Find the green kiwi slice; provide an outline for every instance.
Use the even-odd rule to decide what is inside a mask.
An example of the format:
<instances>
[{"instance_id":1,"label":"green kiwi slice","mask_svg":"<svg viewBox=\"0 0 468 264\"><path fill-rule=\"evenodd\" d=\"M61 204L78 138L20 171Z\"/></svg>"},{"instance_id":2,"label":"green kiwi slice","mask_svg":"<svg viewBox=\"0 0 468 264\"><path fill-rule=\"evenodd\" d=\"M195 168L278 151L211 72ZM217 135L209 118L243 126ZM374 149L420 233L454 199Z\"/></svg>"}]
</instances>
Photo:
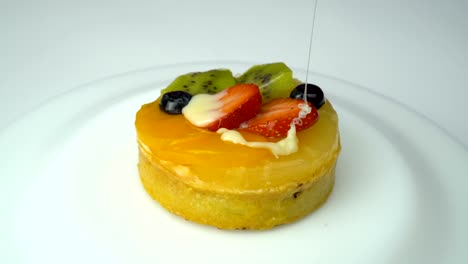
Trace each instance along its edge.
<instances>
[{"instance_id":1,"label":"green kiwi slice","mask_svg":"<svg viewBox=\"0 0 468 264\"><path fill-rule=\"evenodd\" d=\"M297 81L293 79L293 72L287 65L281 62L266 64L256 65L247 70L247 71L237 78L237 83L253 83L259 86L262 95L263 103L264 103L276 98L289 97L290 92L295 88L298 83Z\"/></svg>"},{"instance_id":2,"label":"green kiwi slice","mask_svg":"<svg viewBox=\"0 0 468 264\"><path fill-rule=\"evenodd\" d=\"M203 93L208 94L213 94L232 86L236 84L236 80L233 76L232 71L225 69L216 69L203 72L193 72L181 75L174 80L171 84L161 91L161 94L172 91L184 91L194 95Z\"/></svg>"}]
</instances>

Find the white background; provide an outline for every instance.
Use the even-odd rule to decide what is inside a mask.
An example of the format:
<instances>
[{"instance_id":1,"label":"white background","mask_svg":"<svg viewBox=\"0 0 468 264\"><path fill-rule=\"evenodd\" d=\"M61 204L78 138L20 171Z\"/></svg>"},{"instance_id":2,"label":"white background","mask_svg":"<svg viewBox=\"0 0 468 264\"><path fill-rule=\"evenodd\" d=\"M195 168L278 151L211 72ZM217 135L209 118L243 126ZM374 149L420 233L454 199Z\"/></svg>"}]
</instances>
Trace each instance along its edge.
<instances>
[{"instance_id":1,"label":"white background","mask_svg":"<svg viewBox=\"0 0 468 264\"><path fill-rule=\"evenodd\" d=\"M49 98L88 82L117 74L153 66L198 61L232 61L261 62L283 61L293 67L306 68L309 34L311 27L314 2L302 0L280 1L276 0L230 1L201 0L195 1L148 0L144 1L117 0L111 1L20 0L0 2L0 129ZM402 0L387 1L381 0L321 0L318 4L313 47L311 70L340 78L369 88L403 103L431 119L461 142L468 146L467 98L468 66L468 1Z\"/></svg>"}]
</instances>

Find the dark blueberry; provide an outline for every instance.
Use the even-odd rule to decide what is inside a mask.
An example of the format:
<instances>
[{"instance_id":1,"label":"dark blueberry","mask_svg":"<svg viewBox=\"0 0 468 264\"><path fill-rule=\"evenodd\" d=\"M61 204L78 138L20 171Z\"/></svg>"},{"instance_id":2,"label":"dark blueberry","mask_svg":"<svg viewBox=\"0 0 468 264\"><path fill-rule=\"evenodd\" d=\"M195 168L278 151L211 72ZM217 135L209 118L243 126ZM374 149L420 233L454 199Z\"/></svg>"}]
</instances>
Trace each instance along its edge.
<instances>
[{"instance_id":1,"label":"dark blueberry","mask_svg":"<svg viewBox=\"0 0 468 264\"><path fill-rule=\"evenodd\" d=\"M308 83L307 86L307 93L306 97L307 101L313 104L316 109L319 109L325 102L325 98L324 94L322 90L319 86L312 84ZM303 99L304 97L304 93L306 85L305 83L298 85L295 89L294 88L290 94L290 98L299 99Z\"/></svg>"},{"instance_id":2,"label":"dark blueberry","mask_svg":"<svg viewBox=\"0 0 468 264\"><path fill-rule=\"evenodd\" d=\"M182 113L182 109L188 104L192 97L192 95L184 91L171 91L173 92L168 92L163 95L160 102L159 106L161 110L169 114L174 114L174 115Z\"/></svg>"}]
</instances>

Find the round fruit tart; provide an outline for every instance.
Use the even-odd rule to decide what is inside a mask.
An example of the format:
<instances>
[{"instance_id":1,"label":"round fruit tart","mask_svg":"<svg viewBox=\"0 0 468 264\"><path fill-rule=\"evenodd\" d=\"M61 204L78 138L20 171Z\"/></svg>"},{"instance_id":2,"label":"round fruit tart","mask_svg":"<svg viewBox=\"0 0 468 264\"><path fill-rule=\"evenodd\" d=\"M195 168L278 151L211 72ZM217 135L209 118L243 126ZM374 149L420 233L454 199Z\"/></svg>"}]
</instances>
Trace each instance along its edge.
<instances>
[{"instance_id":1,"label":"round fruit tart","mask_svg":"<svg viewBox=\"0 0 468 264\"><path fill-rule=\"evenodd\" d=\"M234 77L230 70L222 69L190 73L179 76L161 92L161 96L153 102L143 105L136 115L136 127L139 150L139 171L142 183L147 193L169 211L191 221L224 229L267 229L300 219L313 211L326 201L333 188L336 162L341 148L337 114L319 86L301 83L293 78L293 73L283 62L253 66L240 76Z\"/></svg>"}]
</instances>

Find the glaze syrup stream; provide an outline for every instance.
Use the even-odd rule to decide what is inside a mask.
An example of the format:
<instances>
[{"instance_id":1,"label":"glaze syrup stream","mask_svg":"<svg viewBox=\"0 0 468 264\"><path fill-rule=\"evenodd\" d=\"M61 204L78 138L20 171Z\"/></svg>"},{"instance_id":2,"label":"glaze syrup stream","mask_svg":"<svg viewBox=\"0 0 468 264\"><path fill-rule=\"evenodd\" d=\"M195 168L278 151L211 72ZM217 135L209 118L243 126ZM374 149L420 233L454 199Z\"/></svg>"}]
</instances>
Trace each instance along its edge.
<instances>
[{"instance_id":1,"label":"glaze syrup stream","mask_svg":"<svg viewBox=\"0 0 468 264\"><path fill-rule=\"evenodd\" d=\"M302 119L308 114L311 112L311 108L309 106L307 102L307 95L308 75L310 66L311 56L312 47L314 31L316 13L318 0L316 0L314 6L312 23L309 42L308 55L307 65L306 69L305 86L303 97L304 104L302 105L301 106L301 110L298 117L294 119L291 125L294 125L301 124L301 119Z\"/></svg>"},{"instance_id":2,"label":"glaze syrup stream","mask_svg":"<svg viewBox=\"0 0 468 264\"><path fill-rule=\"evenodd\" d=\"M309 42L308 57L306 70L305 85L305 90L303 98L303 99L306 103L307 87L308 81L308 77L310 65L311 55L313 39L315 23L316 13L318 0L316 0L314 6L313 14L312 23L311 29Z\"/></svg>"}]
</instances>

